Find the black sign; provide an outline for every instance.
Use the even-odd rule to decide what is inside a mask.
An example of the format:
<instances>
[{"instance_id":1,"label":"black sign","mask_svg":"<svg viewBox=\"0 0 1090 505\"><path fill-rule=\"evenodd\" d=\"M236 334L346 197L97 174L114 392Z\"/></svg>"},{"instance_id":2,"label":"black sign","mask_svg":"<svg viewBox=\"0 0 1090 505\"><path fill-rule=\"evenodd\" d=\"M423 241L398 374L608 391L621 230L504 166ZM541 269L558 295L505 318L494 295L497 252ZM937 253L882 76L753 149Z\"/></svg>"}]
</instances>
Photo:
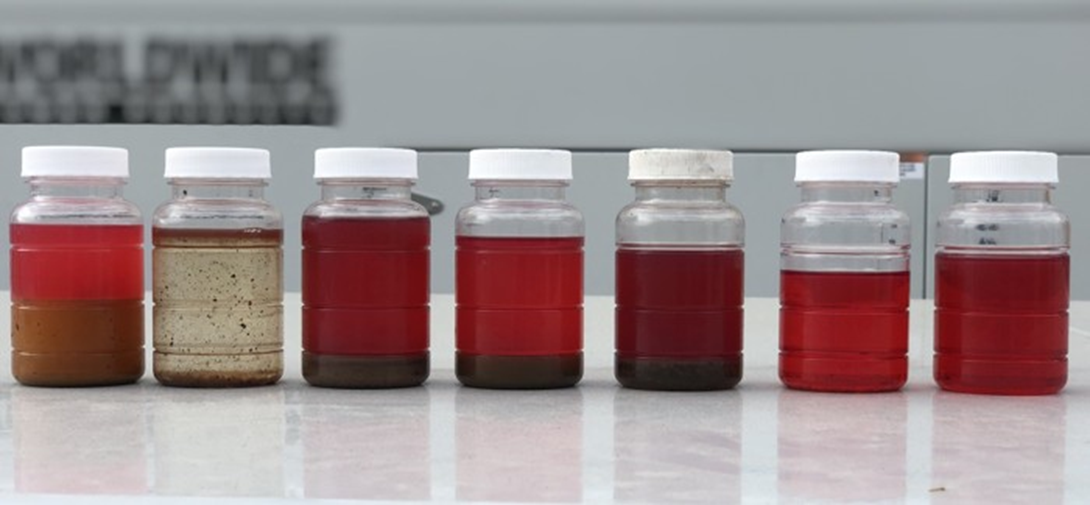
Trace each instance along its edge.
<instances>
[{"instance_id":1,"label":"black sign","mask_svg":"<svg viewBox=\"0 0 1090 505\"><path fill-rule=\"evenodd\" d=\"M209 41L152 37L142 45L142 54L130 60L122 40L80 38L0 41L0 123L231 124L302 125L331 125L337 121L338 101L331 78L331 44L324 39L253 38Z\"/></svg>"}]
</instances>

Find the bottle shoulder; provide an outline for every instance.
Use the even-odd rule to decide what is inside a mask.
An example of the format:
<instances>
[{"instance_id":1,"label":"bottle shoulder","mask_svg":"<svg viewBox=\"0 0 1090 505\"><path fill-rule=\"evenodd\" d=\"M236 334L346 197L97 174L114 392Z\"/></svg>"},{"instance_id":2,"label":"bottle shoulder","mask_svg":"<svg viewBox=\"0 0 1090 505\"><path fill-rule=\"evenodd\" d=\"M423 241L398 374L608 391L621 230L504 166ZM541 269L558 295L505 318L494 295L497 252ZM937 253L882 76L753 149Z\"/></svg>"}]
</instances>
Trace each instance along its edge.
<instances>
[{"instance_id":1,"label":"bottle shoulder","mask_svg":"<svg viewBox=\"0 0 1090 505\"><path fill-rule=\"evenodd\" d=\"M569 203L561 201L546 201L526 200L497 202L483 201L474 201L460 208L456 217L456 231L457 235L480 236L583 236L585 227L583 215L579 209Z\"/></svg>"},{"instance_id":2,"label":"bottle shoulder","mask_svg":"<svg viewBox=\"0 0 1090 505\"><path fill-rule=\"evenodd\" d=\"M808 255L848 255L907 256L912 240L910 215L891 204L881 203L850 204L818 202L803 202L789 209L781 218L780 237L783 254Z\"/></svg>"},{"instance_id":3,"label":"bottle shoulder","mask_svg":"<svg viewBox=\"0 0 1090 505\"><path fill-rule=\"evenodd\" d=\"M743 247L745 239L745 220L742 211L725 201L692 203L688 202L646 202L636 201L619 210L615 221L616 243L620 246L640 246L685 247L690 246Z\"/></svg>"},{"instance_id":4,"label":"bottle shoulder","mask_svg":"<svg viewBox=\"0 0 1090 505\"><path fill-rule=\"evenodd\" d=\"M68 223L91 224L143 224L143 216L138 206L133 202L120 198L81 198L69 197L55 198L32 198L17 205L11 212L9 221L13 224L61 224Z\"/></svg>"},{"instance_id":5,"label":"bottle shoulder","mask_svg":"<svg viewBox=\"0 0 1090 505\"><path fill-rule=\"evenodd\" d=\"M280 211L268 201L260 199L233 199L229 200L209 199L173 199L165 202L156 208L152 216L152 226L159 228L173 228L196 229L203 228L218 229L251 228L278 229L283 227L283 217Z\"/></svg>"},{"instance_id":6,"label":"bottle shoulder","mask_svg":"<svg viewBox=\"0 0 1090 505\"><path fill-rule=\"evenodd\" d=\"M780 221L785 224L804 226L813 226L831 223L886 223L909 224L910 218L907 213L892 204L851 204L816 202L806 202L795 205L786 211Z\"/></svg>"},{"instance_id":7,"label":"bottle shoulder","mask_svg":"<svg viewBox=\"0 0 1090 505\"><path fill-rule=\"evenodd\" d=\"M1057 207L1049 204L1009 204L1001 205L968 203L951 205L940 214L938 221L940 226L973 225L984 222L998 222L1036 224L1043 226L1066 226L1070 222L1067 214Z\"/></svg>"},{"instance_id":8,"label":"bottle shoulder","mask_svg":"<svg viewBox=\"0 0 1090 505\"><path fill-rule=\"evenodd\" d=\"M1065 248L1070 246L1070 222L1068 216L1060 209L1049 204L971 204L956 204L946 209L938 218L936 244L940 247L958 247L992 249L1032 249Z\"/></svg>"},{"instance_id":9,"label":"bottle shoulder","mask_svg":"<svg viewBox=\"0 0 1090 505\"><path fill-rule=\"evenodd\" d=\"M693 203L689 202L646 202L636 201L627 205L618 212L617 223L651 221L668 223L673 222L686 222L706 220L724 220L744 222L743 214L739 209L726 201Z\"/></svg>"},{"instance_id":10,"label":"bottle shoulder","mask_svg":"<svg viewBox=\"0 0 1090 505\"><path fill-rule=\"evenodd\" d=\"M319 200L308 206L304 212L305 217L325 218L426 218L430 215L423 206L411 200Z\"/></svg>"},{"instance_id":11,"label":"bottle shoulder","mask_svg":"<svg viewBox=\"0 0 1090 505\"><path fill-rule=\"evenodd\" d=\"M583 215L579 209L567 202L541 201L528 201L496 203L476 201L465 205L459 209L457 216L459 222L489 221L500 220L507 221L530 220L583 221Z\"/></svg>"}]
</instances>

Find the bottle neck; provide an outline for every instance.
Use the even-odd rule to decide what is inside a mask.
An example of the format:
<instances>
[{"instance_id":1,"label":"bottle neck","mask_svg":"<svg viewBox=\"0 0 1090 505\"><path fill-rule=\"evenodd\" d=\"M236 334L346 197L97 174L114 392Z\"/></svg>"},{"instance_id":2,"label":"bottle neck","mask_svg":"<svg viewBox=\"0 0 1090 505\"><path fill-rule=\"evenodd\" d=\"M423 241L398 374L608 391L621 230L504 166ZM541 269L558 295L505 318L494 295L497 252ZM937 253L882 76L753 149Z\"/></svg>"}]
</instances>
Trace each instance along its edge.
<instances>
[{"instance_id":1,"label":"bottle neck","mask_svg":"<svg viewBox=\"0 0 1090 505\"><path fill-rule=\"evenodd\" d=\"M535 200L564 201L568 181L509 181L479 180L472 182L476 192L476 200L481 201L506 200Z\"/></svg>"},{"instance_id":2,"label":"bottle neck","mask_svg":"<svg viewBox=\"0 0 1090 505\"><path fill-rule=\"evenodd\" d=\"M715 181L686 182L678 181L658 181L654 182L637 182L633 183L636 201L649 201L658 200L703 202L720 202L725 200L727 186L725 182Z\"/></svg>"},{"instance_id":3,"label":"bottle neck","mask_svg":"<svg viewBox=\"0 0 1090 505\"><path fill-rule=\"evenodd\" d=\"M1045 184L1021 185L1002 185L960 184L954 186L955 203L983 203L1006 204L1051 204L1052 186Z\"/></svg>"},{"instance_id":4,"label":"bottle neck","mask_svg":"<svg viewBox=\"0 0 1090 505\"><path fill-rule=\"evenodd\" d=\"M47 177L37 177L28 179L31 196L35 198L121 198L125 180L120 178L85 178Z\"/></svg>"},{"instance_id":5,"label":"bottle neck","mask_svg":"<svg viewBox=\"0 0 1090 505\"><path fill-rule=\"evenodd\" d=\"M400 179L327 179L318 181L321 188L321 200L410 200L412 181Z\"/></svg>"},{"instance_id":6,"label":"bottle neck","mask_svg":"<svg viewBox=\"0 0 1090 505\"><path fill-rule=\"evenodd\" d=\"M806 203L815 202L858 203L891 203L894 184L862 183L804 183L800 185L801 191L801 201Z\"/></svg>"},{"instance_id":7,"label":"bottle neck","mask_svg":"<svg viewBox=\"0 0 1090 505\"><path fill-rule=\"evenodd\" d=\"M172 187L172 195L174 199L203 199L228 200L235 199L244 200L263 199L266 181L259 179L170 179L169 183Z\"/></svg>"}]
</instances>

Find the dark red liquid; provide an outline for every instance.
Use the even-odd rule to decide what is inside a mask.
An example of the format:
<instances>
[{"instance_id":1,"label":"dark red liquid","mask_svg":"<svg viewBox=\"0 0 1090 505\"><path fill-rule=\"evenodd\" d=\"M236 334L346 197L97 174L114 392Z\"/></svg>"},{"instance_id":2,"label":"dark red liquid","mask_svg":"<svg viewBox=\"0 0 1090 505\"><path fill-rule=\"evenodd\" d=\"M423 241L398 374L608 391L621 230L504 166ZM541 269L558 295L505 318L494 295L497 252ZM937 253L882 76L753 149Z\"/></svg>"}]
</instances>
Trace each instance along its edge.
<instances>
[{"instance_id":1,"label":"dark red liquid","mask_svg":"<svg viewBox=\"0 0 1090 505\"><path fill-rule=\"evenodd\" d=\"M576 355L582 352L583 238L488 238L459 236L456 240L456 339L458 352L471 355L532 356Z\"/></svg>"},{"instance_id":2,"label":"dark red liquid","mask_svg":"<svg viewBox=\"0 0 1090 505\"><path fill-rule=\"evenodd\" d=\"M357 218L319 218L308 216L303 218L303 346L305 351L316 354L385 356L427 353L429 345L429 257L430 225L428 218L361 219Z\"/></svg>"},{"instance_id":3,"label":"dark red liquid","mask_svg":"<svg viewBox=\"0 0 1090 505\"><path fill-rule=\"evenodd\" d=\"M743 274L744 256L742 250L696 251L638 250L621 248L616 253L616 350L619 358L723 358L740 359L742 351L743 309Z\"/></svg>"},{"instance_id":4,"label":"dark red liquid","mask_svg":"<svg viewBox=\"0 0 1090 505\"><path fill-rule=\"evenodd\" d=\"M897 390L907 381L908 313L910 277L908 272L865 273L781 271L780 351L780 378L788 387L807 390L838 392L867 392Z\"/></svg>"},{"instance_id":5,"label":"dark red liquid","mask_svg":"<svg viewBox=\"0 0 1090 505\"><path fill-rule=\"evenodd\" d=\"M143 230L141 225L58 225L12 224L10 228L12 292L12 300L144 300L143 271Z\"/></svg>"},{"instance_id":6,"label":"dark red liquid","mask_svg":"<svg viewBox=\"0 0 1090 505\"><path fill-rule=\"evenodd\" d=\"M1067 381L1068 317L1070 263L1067 254L1027 256L941 254L936 255L935 380L944 389L962 392L990 394L1051 394L1061 390Z\"/></svg>"}]
</instances>

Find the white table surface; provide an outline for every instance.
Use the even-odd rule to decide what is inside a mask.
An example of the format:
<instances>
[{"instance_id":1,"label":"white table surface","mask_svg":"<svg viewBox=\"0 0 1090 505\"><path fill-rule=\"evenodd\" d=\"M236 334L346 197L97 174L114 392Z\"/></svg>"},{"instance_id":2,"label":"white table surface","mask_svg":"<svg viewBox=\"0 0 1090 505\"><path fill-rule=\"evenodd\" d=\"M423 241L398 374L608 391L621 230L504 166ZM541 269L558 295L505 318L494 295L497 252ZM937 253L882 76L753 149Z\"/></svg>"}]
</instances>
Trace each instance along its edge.
<instances>
[{"instance_id":1,"label":"white table surface","mask_svg":"<svg viewBox=\"0 0 1090 505\"><path fill-rule=\"evenodd\" d=\"M304 498L320 501L348 499L409 502L793 502L1088 503L1090 495L1090 302L1072 305L1071 380L1062 395L1027 399L939 393L930 380L930 303L913 301L911 382L903 392L871 395L797 393L780 388L775 375L776 300L748 298L746 330L747 369L742 385L734 391L710 393L655 393L620 389L611 378L612 300L603 296L587 298L587 377L578 389L531 392L486 391L458 387L451 371L451 296L433 296L433 349L436 369L426 387L384 391L333 391L307 387L299 376L298 294L287 298L287 374L278 386L237 390L189 390L160 387L150 377L133 386L89 389L39 389L14 385L6 359L0 366L0 503L254 503ZM5 310L0 325L9 325Z\"/></svg>"}]
</instances>

